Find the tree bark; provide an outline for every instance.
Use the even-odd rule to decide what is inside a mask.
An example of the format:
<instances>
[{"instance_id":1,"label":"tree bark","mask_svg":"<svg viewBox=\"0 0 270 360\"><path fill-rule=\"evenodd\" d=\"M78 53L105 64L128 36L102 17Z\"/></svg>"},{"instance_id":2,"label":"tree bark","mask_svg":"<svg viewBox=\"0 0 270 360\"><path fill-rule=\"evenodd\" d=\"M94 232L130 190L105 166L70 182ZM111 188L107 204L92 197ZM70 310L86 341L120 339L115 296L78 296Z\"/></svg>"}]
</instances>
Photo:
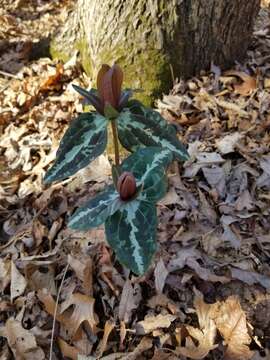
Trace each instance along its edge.
<instances>
[{"instance_id":1,"label":"tree bark","mask_svg":"<svg viewBox=\"0 0 270 360\"><path fill-rule=\"evenodd\" d=\"M203 69L209 69L211 62L224 68L231 66L236 61L240 61L244 57L251 38L254 21L259 10L260 0L77 0L77 4L68 19L66 25L56 37L52 43L52 55L66 60L73 53L74 49L79 49L84 67L87 73L94 79L102 63L110 63L117 62L124 68L126 85L133 88L140 88L144 89L143 97L149 98L157 96L170 88L172 82L171 69L176 77L188 77L196 74Z\"/></svg>"}]
</instances>

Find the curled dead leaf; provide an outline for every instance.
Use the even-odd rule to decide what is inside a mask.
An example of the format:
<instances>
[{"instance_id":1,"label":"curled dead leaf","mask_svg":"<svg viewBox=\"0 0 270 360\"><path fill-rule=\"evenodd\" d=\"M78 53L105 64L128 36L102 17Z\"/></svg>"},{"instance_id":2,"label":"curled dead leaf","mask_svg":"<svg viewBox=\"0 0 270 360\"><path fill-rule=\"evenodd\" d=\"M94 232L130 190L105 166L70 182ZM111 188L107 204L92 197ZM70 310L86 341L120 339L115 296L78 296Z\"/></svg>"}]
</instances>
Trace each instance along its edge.
<instances>
[{"instance_id":1,"label":"curled dead leaf","mask_svg":"<svg viewBox=\"0 0 270 360\"><path fill-rule=\"evenodd\" d=\"M70 296L70 298L65 301L61 304L61 314L71 306L74 305L74 308L69 320L72 327L71 334L74 335L84 321L88 322L94 334L96 331L96 325L98 322L98 318L94 311L94 307L95 299L89 296L79 293L75 293Z\"/></svg>"},{"instance_id":2,"label":"curled dead leaf","mask_svg":"<svg viewBox=\"0 0 270 360\"><path fill-rule=\"evenodd\" d=\"M177 317L177 316L169 314L166 315L160 314L159 315L146 317L143 321L139 321L136 325L136 333L139 335L143 335L148 334L159 328L168 328L171 324Z\"/></svg>"},{"instance_id":3,"label":"curled dead leaf","mask_svg":"<svg viewBox=\"0 0 270 360\"><path fill-rule=\"evenodd\" d=\"M218 330L221 334L227 346L225 354L225 358L231 360L246 360L252 358L253 352L249 348L249 346L251 339L248 333L247 323L246 316L240 305L238 298L234 296L230 296L225 302L220 303L216 303L216 306L212 313L212 316Z\"/></svg>"},{"instance_id":4,"label":"curled dead leaf","mask_svg":"<svg viewBox=\"0 0 270 360\"><path fill-rule=\"evenodd\" d=\"M189 335L185 340L185 346L181 346L176 349L177 353L180 355L186 356L192 359L204 359L210 351L216 348L219 344L215 344L216 332L216 327L214 322L212 318L213 305L207 304L203 301L202 295L198 291L194 301L194 305L198 317L199 325L200 329L188 325L184 325ZM192 339L195 339L198 345L196 345Z\"/></svg>"},{"instance_id":5,"label":"curled dead leaf","mask_svg":"<svg viewBox=\"0 0 270 360\"><path fill-rule=\"evenodd\" d=\"M27 359L32 360L41 360L45 359L45 355L42 349L38 347L35 337L30 330L24 329L19 321L13 318L9 318L6 323L5 330L3 335L7 338L9 346L13 353L16 360L23 360Z\"/></svg>"},{"instance_id":6,"label":"curled dead leaf","mask_svg":"<svg viewBox=\"0 0 270 360\"><path fill-rule=\"evenodd\" d=\"M242 95L243 96L247 96L251 94L257 87L257 82L256 78L249 75L244 72L239 71L235 70L230 70L225 73L225 75L230 76L234 76L239 78L243 81L242 82L241 84L234 84L234 91L238 94Z\"/></svg>"}]
</instances>

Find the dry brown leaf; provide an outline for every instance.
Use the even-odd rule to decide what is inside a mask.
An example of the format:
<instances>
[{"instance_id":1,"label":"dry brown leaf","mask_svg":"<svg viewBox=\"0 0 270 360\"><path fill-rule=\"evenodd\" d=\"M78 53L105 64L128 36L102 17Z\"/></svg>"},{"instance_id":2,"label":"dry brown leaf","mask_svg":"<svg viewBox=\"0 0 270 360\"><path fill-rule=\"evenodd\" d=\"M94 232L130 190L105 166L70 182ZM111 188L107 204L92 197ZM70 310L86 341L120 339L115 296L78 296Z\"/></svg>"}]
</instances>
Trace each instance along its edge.
<instances>
[{"instance_id":1,"label":"dry brown leaf","mask_svg":"<svg viewBox=\"0 0 270 360\"><path fill-rule=\"evenodd\" d=\"M232 133L227 135L220 139L216 140L216 145L221 154L228 154L235 151L234 150L236 145L243 137L243 135L238 132L234 132Z\"/></svg>"},{"instance_id":2,"label":"dry brown leaf","mask_svg":"<svg viewBox=\"0 0 270 360\"><path fill-rule=\"evenodd\" d=\"M250 115L247 111L243 110L240 106L232 102L224 101L226 100L217 99L216 101L218 105L224 109L233 112L231 113L235 113L238 115L243 117L244 118L249 118L250 116Z\"/></svg>"},{"instance_id":3,"label":"dry brown leaf","mask_svg":"<svg viewBox=\"0 0 270 360\"><path fill-rule=\"evenodd\" d=\"M3 292L11 280L11 263L10 259L1 259L0 257L0 291Z\"/></svg>"},{"instance_id":4,"label":"dry brown leaf","mask_svg":"<svg viewBox=\"0 0 270 360\"><path fill-rule=\"evenodd\" d=\"M215 304L216 306L212 313L212 317L227 346L225 354L225 359L236 360L246 360L252 358L253 352L249 348L249 346L251 339L248 333L246 316L240 305L238 298L234 296L230 296L225 302Z\"/></svg>"},{"instance_id":5,"label":"dry brown leaf","mask_svg":"<svg viewBox=\"0 0 270 360\"><path fill-rule=\"evenodd\" d=\"M70 296L70 298L65 301L61 304L61 314L71 306L73 305L74 307L72 314L70 318L70 324L72 324L72 329L71 334L74 335L84 321L88 322L94 334L96 331L96 325L98 322L98 318L94 311L94 307L95 299L89 296L79 293L75 293Z\"/></svg>"},{"instance_id":6,"label":"dry brown leaf","mask_svg":"<svg viewBox=\"0 0 270 360\"><path fill-rule=\"evenodd\" d=\"M213 273L212 270L201 266L198 260L203 258L199 251L195 249L190 247L186 247L177 253L177 256L169 262L168 267L169 273L176 270L181 269L185 266L187 266L194 270L198 277L206 281L226 283L231 279L225 276L220 276Z\"/></svg>"},{"instance_id":7,"label":"dry brown leaf","mask_svg":"<svg viewBox=\"0 0 270 360\"><path fill-rule=\"evenodd\" d=\"M244 270L232 267L231 266L230 272L231 270L231 275L233 279L237 279L244 282L249 285L252 285L258 283L262 286L267 289L270 289L270 277L266 275L260 274L256 272L252 271Z\"/></svg>"},{"instance_id":8,"label":"dry brown leaf","mask_svg":"<svg viewBox=\"0 0 270 360\"><path fill-rule=\"evenodd\" d=\"M89 256L80 255L80 258L75 257L69 254L68 257L68 262L73 270L74 270L79 280L81 280L82 284L84 290L86 295L92 295L93 293L93 288L92 269L93 265L92 260Z\"/></svg>"},{"instance_id":9,"label":"dry brown leaf","mask_svg":"<svg viewBox=\"0 0 270 360\"><path fill-rule=\"evenodd\" d=\"M141 354L145 351L151 349L152 345L152 339L144 336L136 348L130 353L122 357L121 356L121 360L135 360L139 359ZM105 357L101 359L104 360L108 360L110 359L106 357ZM114 358L112 358L109 360L114 360Z\"/></svg>"},{"instance_id":10,"label":"dry brown leaf","mask_svg":"<svg viewBox=\"0 0 270 360\"><path fill-rule=\"evenodd\" d=\"M45 355L42 349L37 346L36 340L34 336L30 331L23 328L20 322L13 318L9 318L6 323L5 328L4 336L7 338L9 346L14 354L16 360L41 360L45 359Z\"/></svg>"},{"instance_id":11,"label":"dry brown leaf","mask_svg":"<svg viewBox=\"0 0 270 360\"><path fill-rule=\"evenodd\" d=\"M78 359L79 351L75 347L70 345L63 340L64 339L58 338L58 344L60 348L61 352L64 357L67 357L73 360L77 360Z\"/></svg>"},{"instance_id":12,"label":"dry brown leaf","mask_svg":"<svg viewBox=\"0 0 270 360\"><path fill-rule=\"evenodd\" d=\"M121 296L119 307L119 317L120 321L124 321L124 323L129 323L131 319L132 313L138 306L141 300L141 293L140 289L139 284L136 284L132 285L129 279L127 279L124 285Z\"/></svg>"},{"instance_id":13,"label":"dry brown leaf","mask_svg":"<svg viewBox=\"0 0 270 360\"><path fill-rule=\"evenodd\" d=\"M256 78L253 77L249 75L244 72L242 72L235 70L230 70L225 73L225 75L230 76L234 76L239 77L242 81L242 83L240 84L235 84L234 87L235 92L243 96L247 96L251 94L257 87L257 83Z\"/></svg>"},{"instance_id":14,"label":"dry brown leaf","mask_svg":"<svg viewBox=\"0 0 270 360\"><path fill-rule=\"evenodd\" d=\"M178 354L186 356L192 359L204 359L207 354L212 350L218 346L215 342L216 332L216 327L212 317L213 306L205 303L200 293L196 290L196 296L194 301L194 305L198 318L200 329L187 325L185 327L191 337L186 338L186 342L184 347L179 347L176 349ZM193 337L198 343L197 347L192 339Z\"/></svg>"},{"instance_id":15,"label":"dry brown leaf","mask_svg":"<svg viewBox=\"0 0 270 360\"><path fill-rule=\"evenodd\" d=\"M45 308L46 312L52 316L54 316L55 309L56 303L51 295L44 289L38 291L37 295L40 301L41 301ZM60 314L60 311L59 306L56 313L56 320L63 324L67 329L70 324L69 317L65 316L65 314Z\"/></svg>"},{"instance_id":16,"label":"dry brown leaf","mask_svg":"<svg viewBox=\"0 0 270 360\"><path fill-rule=\"evenodd\" d=\"M162 205L166 206L179 203L179 196L176 191L174 187L170 187L168 191L164 197L159 201L159 204Z\"/></svg>"},{"instance_id":17,"label":"dry brown leaf","mask_svg":"<svg viewBox=\"0 0 270 360\"><path fill-rule=\"evenodd\" d=\"M158 293L162 294L165 283L167 277L169 273L166 267L162 258L161 257L157 264L154 271L155 281L155 286L157 293Z\"/></svg>"},{"instance_id":18,"label":"dry brown leaf","mask_svg":"<svg viewBox=\"0 0 270 360\"><path fill-rule=\"evenodd\" d=\"M161 349L155 349L155 352L151 360L179 360L179 357L169 352L165 352L165 350Z\"/></svg>"},{"instance_id":19,"label":"dry brown leaf","mask_svg":"<svg viewBox=\"0 0 270 360\"><path fill-rule=\"evenodd\" d=\"M136 333L139 335L143 335L148 334L159 328L168 328L171 324L177 317L177 316L169 314L166 315L160 314L156 316L150 316L146 317L143 321L139 321L136 325L135 327L136 329Z\"/></svg>"},{"instance_id":20,"label":"dry brown leaf","mask_svg":"<svg viewBox=\"0 0 270 360\"><path fill-rule=\"evenodd\" d=\"M11 265L11 284L10 288L11 296L11 301L12 301L17 297L23 294L26 288L27 284L27 283L24 277L18 270L16 266L12 260Z\"/></svg>"},{"instance_id":21,"label":"dry brown leaf","mask_svg":"<svg viewBox=\"0 0 270 360\"><path fill-rule=\"evenodd\" d=\"M106 349L107 344L110 333L111 333L115 326L115 324L113 321L109 320L107 320L104 327L104 331L102 340L100 342L96 351L96 357L99 358L102 356Z\"/></svg>"},{"instance_id":22,"label":"dry brown leaf","mask_svg":"<svg viewBox=\"0 0 270 360\"><path fill-rule=\"evenodd\" d=\"M25 272L27 281L29 288L30 288L36 291L43 289L43 288L48 290L52 295L56 295L55 276L54 266L50 266L39 268L30 265L26 267Z\"/></svg>"},{"instance_id":23,"label":"dry brown leaf","mask_svg":"<svg viewBox=\"0 0 270 360\"><path fill-rule=\"evenodd\" d=\"M60 85L59 84L59 83L64 73L64 68L62 64L58 64L56 68L55 74L52 75L48 77L48 79L41 85L40 90L41 92L45 92L49 90L51 90Z\"/></svg>"}]
</instances>

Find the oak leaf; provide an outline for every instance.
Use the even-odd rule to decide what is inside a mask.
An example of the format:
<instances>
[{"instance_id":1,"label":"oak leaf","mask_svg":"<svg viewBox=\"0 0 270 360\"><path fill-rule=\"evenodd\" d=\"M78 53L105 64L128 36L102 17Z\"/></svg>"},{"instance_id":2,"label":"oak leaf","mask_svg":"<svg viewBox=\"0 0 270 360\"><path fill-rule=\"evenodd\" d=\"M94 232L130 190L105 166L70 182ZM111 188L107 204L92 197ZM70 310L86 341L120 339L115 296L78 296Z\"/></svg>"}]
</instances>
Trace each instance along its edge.
<instances>
[{"instance_id":1,"label":"oak leaf","mask_svg":"<svg viewBox=\"0 0 270 360\"><path fill-rule=\"evenodd\" d=\"M177 347L177 353L184 356L188 357L192 359L204 359L210 351L219 346L215 343L216 331L216 327L214 322L212 318L213 305L207 304L203 301L201 294L197 291L197 295L194 301L194 305L198 318L199 324L199 328L187 325L185 327L189 335L186 339L185 347ZM198 344L197 346L193 341L194 338Z\"/></svg>"},{"instance_id":2,"label":"oak leaf","mask_svg":"<svg viewBox=\"0 0 270 360\"><path fill-rule=\"evenodd\" d=\"M214 317L213 317L218 330L224 339L227 346L225 354L225 359L236 360L246 360L252 358L253 352L249 348L249 346L251 339L248 333L246 316L242 309L238 299L234 296L230 296L225 302L220 303L216 303L216 307L213 313Z\"/></svg>"}]
</instances>

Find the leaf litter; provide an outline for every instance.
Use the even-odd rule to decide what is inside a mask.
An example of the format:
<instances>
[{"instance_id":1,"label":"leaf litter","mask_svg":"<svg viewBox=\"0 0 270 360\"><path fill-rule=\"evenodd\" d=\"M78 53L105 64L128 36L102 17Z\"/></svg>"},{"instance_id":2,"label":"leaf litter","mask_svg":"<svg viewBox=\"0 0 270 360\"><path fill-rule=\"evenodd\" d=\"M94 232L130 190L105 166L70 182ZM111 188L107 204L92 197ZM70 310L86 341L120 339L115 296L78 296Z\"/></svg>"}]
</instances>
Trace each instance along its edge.
<instances>
[{"instance_id":1,"label":"leaf litter","mask_svg":"<svg viewBox=\"0 0 270 360\"><path fill-rule=\"evenodd\" d=\"M269 3L264 2L246 62L235 65L233 69L223 71L212 63L211 72L185 81L176 81L170 93L157 102L157 108L167 120L176 126L181 140L188 145L190 159L183 167L176 164L170 169L168 194L159 204L159 250L151 270L143 277L132 276L115 261L112 251L106 244L102 228L82 233L67 229L67 219L77 206L90 196L98 192L110 179L110 155L104 156L69 180L45 188L42 181L49 164L54 160L59 141L72 118L84 109L81 100L72 89L71 83L90 86L91 82L82 71L77 53L65 64L55 62L43 54L37 53L37 49L46 50L46 39L66 18L73 1L4 1L0 13L0 131L0 213L1 217L0 240L0 320L0 359L49 359L53 322L56 313L52 353L53 358L88 359L239 359L270 359L270 269L269 265L270 249L269 225L270 213L270 113L269 20Z\"/></svg>"}]
</instances>

